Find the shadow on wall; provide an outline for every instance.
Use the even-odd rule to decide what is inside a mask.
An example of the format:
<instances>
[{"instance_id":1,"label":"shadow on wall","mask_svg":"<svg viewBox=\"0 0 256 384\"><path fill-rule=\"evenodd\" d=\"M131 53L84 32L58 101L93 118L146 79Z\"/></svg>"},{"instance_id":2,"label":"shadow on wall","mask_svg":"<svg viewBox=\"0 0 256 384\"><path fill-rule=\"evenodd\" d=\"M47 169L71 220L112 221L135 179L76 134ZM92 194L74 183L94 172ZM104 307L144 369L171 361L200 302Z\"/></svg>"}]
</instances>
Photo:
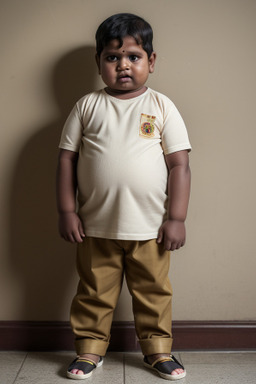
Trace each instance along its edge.
<instances>
[{"instance_id":1,"label":"shadow on wall","mask_svg":"<svg viewBox=\"0 0 256 384\"><path fill-rule=\"evenodd\" d=\"M63 124L76 101L85 94L95 89L97 70L94 59L95 47L82 47L71 52L60 59L53 71L52 83L48 86L53 87L53 91L60 109L60 119L44 127L38 127L34 128L35 133L26 144L19 155L13 178L10 197L10 268L20 290L23 301L20 305L21 311L19 320L60 320L63 315L63 308L70 305L70 287L75 280L75 246L64 242L59 236L58 229L55 196L55 179L58 151L58 145Z\"/></svg>"}]
</instances>

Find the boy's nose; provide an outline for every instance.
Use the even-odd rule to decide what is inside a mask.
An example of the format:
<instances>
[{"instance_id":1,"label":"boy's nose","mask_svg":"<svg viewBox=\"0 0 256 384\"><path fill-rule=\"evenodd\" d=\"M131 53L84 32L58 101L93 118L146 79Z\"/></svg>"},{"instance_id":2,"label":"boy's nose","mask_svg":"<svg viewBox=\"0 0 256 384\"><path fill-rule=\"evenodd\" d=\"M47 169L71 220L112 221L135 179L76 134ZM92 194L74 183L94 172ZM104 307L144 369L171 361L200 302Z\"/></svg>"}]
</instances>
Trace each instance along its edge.
<instances>
[{"instance_id":1,"label":"boy's nose","mask_svg":"<svg viewBox=\"0 0 256 384\"><path fill-rule=\"evenodd\" d=\"M121 70L129 69L130 68L130 64L128 59L126 58L121 58L118 63L118 69Z\"/></svg>"}]
</instances>

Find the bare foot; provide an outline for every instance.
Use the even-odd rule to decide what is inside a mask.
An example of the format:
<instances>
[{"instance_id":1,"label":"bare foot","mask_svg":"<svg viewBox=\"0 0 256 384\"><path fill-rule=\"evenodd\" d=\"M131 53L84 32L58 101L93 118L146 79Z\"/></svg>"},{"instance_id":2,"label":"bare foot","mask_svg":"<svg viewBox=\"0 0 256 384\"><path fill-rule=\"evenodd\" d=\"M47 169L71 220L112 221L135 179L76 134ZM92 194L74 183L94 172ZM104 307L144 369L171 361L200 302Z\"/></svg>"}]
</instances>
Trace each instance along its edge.
<instances>
[{"instance_id":1,"label":"bare foot","mask_svg":"<svg viewBox=\"0 0 256 384\"><path fill-rule=\"evenodd\" d=\"M79 358L83 359L87 359L94 362L95 364L99 364L98 363L100 359L100 356L93 354L81 354L83 355L79 355ZM85 373L82 370L74 369L70 371L72 372L71 373L79 375L83 375Z\"/></svg>"},{"instance_id":2,"label":"bare foot","mask_svg":"<svg viewBox=\"0 0 256 384\"><path fill-rule=\"evenodd\" d=\"M154 354L152 355L148 355L147 358L150 364L151 364L155 363L153 362L160 358L165 357L170 357L170 354ZM171 375L177 375L182 373L185 371L182 369L176 369L171 372Z\"/></svg>"}]
</instances>

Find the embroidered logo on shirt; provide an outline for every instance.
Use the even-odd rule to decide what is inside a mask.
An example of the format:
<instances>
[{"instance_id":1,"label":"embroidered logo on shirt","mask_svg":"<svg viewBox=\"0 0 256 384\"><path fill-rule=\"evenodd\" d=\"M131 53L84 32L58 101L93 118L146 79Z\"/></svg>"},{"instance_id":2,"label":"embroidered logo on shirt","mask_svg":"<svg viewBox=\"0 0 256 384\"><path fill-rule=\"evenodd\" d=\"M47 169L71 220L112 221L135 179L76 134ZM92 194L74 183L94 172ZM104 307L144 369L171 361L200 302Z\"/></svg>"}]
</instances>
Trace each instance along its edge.
<instances>
[{"instance_id":1,"label":"embroidered logo on shirt","mask_svg":"<svg viewBox=\"0 0 256 384\"><path fill-rule=\"evenodd\" d=\"M154 124L156 117L154 116L149 115L145 114L141 114L140 127L140 136L147 138L151 138L155 136L154 135L155 128Z\"/></svg>"}]
</instances>

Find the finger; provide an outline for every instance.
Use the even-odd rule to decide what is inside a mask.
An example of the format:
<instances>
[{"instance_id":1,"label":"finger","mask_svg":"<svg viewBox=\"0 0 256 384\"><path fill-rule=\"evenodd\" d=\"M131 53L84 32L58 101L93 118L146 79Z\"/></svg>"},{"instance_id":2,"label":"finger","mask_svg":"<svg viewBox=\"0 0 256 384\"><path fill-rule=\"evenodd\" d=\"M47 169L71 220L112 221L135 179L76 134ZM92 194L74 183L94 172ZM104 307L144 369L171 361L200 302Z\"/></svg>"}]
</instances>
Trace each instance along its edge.
<instances>
[{"instance_id":1,"label":"finger","mask_svg":"<svg viewBox=\"0 0 256 384\"><path fill-rule=\"evenodd\" d=\"M85 237L84 229L82 224L83 223L79 222L78 228L80 236L83 238Z\"/></svg>"},{"instance_id":2,"label":"finger","mask_svg":"<svg viewBox=\"0 0 256 384\"><path fill-rule=\"evenodd\" d=\"M181 241L177 243L177 248L175 249L179 249L184 246L185 242L186 241Z\"/></svg>"},{"instance_id":3,"label":"finger","mask_svg":"<svg viewBox=\"0 0 256 384\"><path fill-rule=\"evenodd\" d=\"M62 236L62 237L65 241L73 243L74 242L74 238L73 238L72 234L65 234L63 235Z\"/></svg>"},{"instance_id":4,"label":"finger","mask_svg":"<svg viewBox=\"0 0 256 384\"><path fill-rule=\"evenodd\" d=\"M180 249L182 246L182 242L176 242L172 244L172 250L171 248L172 251Z\"/></svg>"},{"instance_id":5,"label":"finger","mask_svg":"<svg viewBox=\"0 0 256 384\"><path fill-rule=\"evenodd\" d=\"M81 237L79 230L78 232L78 229L75 233L74 231L73 234L74 242L78 243L82 243L83 241L82 235Z\"/></svg>"},{"instance_id":6,"label":"finger","mask_svg":"<svg viewBox=\"0 0 256 384\"><path fill-rule=\"evenodd\" d=\"M68 235L66 233L62 233L61 236L65 241L69 241Z\"/></svg>"},{"instance_id":7,"label":"finger","mask_svg":"<svg viewBox=\"0 0 256 384\"><path fill-rule=\"evenodd\" d=\"M172 250L172 244L170 240L166 240L165 243L165 249L168 251Z\"/></svg>"},{"instance_id":8,"label":"finger","mask_svg":"<svg viewBox=\"0 0 256 384\"><path fill-rule=\"evenodd\" d=\"M161 243L163 239L163 232L160 228L157 239L157 243Z\"/></svg>"},{"instance_id":9,"label":"finger","mask_svg":"<svg viewBox=\"0 0 256 384\"><path fill-rule=\"evenodd\" d=\"M72 234L68 235L68 241L72 243L75 243L76 241L74 235L71 233Z\"/></svg>"},{"instance_id":10,"label":"finger","mask_svg":"<svg viewBox=\"0 0 256 384\"><path fill-rule=\"evenodd\" d=\"M178 250L180 247L180 243L175 243L174 245L174 249L172 250Z\"/></svg>"},{"instance_id":11,"label":"finger","mask_svg":"<svg viewBox=\"0 0 256 384\"><path fill-rule=\"evenodd\" d=\"M179 249L179 244L175 242L173 242L171 246L171 249L169 250L174 251L178 249Z\"/></svg>"}]
</instances>

